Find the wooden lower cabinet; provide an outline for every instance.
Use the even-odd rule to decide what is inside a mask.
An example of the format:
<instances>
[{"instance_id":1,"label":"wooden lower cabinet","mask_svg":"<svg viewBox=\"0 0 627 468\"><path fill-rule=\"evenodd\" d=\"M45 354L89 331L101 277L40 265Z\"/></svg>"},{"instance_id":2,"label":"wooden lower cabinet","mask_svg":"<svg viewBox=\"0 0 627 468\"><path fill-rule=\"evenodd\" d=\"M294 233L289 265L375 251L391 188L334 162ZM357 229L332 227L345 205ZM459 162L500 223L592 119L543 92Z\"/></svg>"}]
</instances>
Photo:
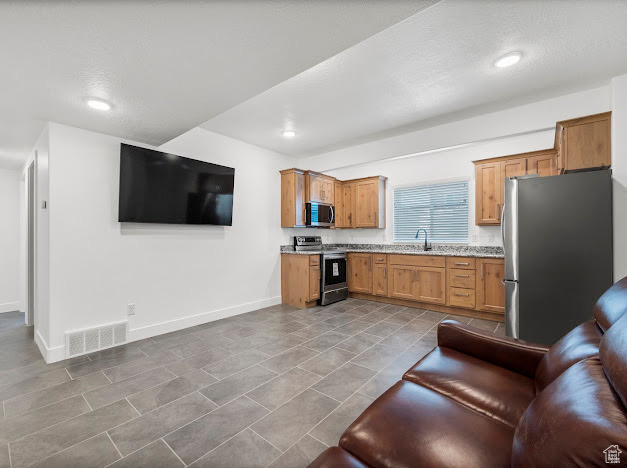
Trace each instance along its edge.
<instances>
[{"instance_id":1,"label":"wooden lower cabinet","mask_svg":"<svg viewBox=\"0 0 627 468\"><path fill-rule=\"evenodd\" d=\"M418 267L416 278L418 285L416 292L416 298L418 301L432 303L445 304L446 300L446 272L445 268L440 268Z\"/></svg>"},{"instance_id":2,"label":"wooden lower cabinet","mask_svg":"<svg viewBox=\"0 0 627 468\"><path fill-rule=\"evenodd\" d=\"M372 267L373 263L373 258L372 254L360 253L350 253L347 258L348 276L348 283L349 291L372 294L373 276L373 271Z\"/></svg>"},{"instance_id":3,"label":"wooden lower cabinet","mask_svg":"<svg viewBox=\"0 0 627 468\"><path fill-rule=\"evenodd\" d=\"M479 310L502 314L505 312L505 291L502 281L504 277L504 259L481 258L477 259L476 268L477 309Z\"/></svg>"},{"instance_id":4,"label":"wooden lower cabinet","mask_svg":"<svg viewBox=\"0 0 627 468\"><path fill-rule=\"evenodd\" d=\"M320 266L310 266L309 277L309 300L311 301L316 300L320 298L320 289L321 273Z\"/></svg>"},{"instance_id":5,"label":"wooden lower cabinet","mask_svg":"<svg viewBox=\"0 0 627 468\"><path fill-rule=\"evenodd\" d=\"M388 296L388 273L387 275L388 268L387 264L383 263L375 263L373 269L373 294L380 296Z\"/></svg>"},{"instance_id":6,"label":"wooden lower cabinet","mask_svg":"<svg viewBox=\"0 0 627 468\"><path fill-rule=\"evenodd\" d=\"M428 308L429 303L437 311L501 321L504 313L504 288L501 282L504 275L504 259L495 258L452 257L394 254L348 253L348 291L357 297L402 305Z\"/></svg>"},{"instance_id":7,"label":"wooden lower cabinet","mask_svg":"<svg viewBox=\"0 0 627 468\"><path fill-rule=\"evenodd\" d=\"M446 300L446 272L445 268L440 268L420 267L405 265L390 265L390 276L388 284L389 296L404 299L408 299L422 302L444 304Z\"/></svg>"},{"instance_id":8,"label":"wooden lower cabinet","mask_svg":"<svg viewBox=\"0 0 627 468\"><path fill-rule=\"evenodd\" d=\"M281 287L282 303L302 308L312 307L316 305L317 301L320 297L320 280L321 276L319 255L281 254Z\"/></svg>"},{"instance_id":9,"label":"wooden lower cabinet","mask_svg":"<svg viewBox=\"0 0 627 468\"><path fill-rule=\"evenodd\" d=\"M413 266L395 265L390 265L390 272L388 286L389 296L402 299L416 300L416 284L415 280L417 268Z\"/></svg>"}]
</instances>

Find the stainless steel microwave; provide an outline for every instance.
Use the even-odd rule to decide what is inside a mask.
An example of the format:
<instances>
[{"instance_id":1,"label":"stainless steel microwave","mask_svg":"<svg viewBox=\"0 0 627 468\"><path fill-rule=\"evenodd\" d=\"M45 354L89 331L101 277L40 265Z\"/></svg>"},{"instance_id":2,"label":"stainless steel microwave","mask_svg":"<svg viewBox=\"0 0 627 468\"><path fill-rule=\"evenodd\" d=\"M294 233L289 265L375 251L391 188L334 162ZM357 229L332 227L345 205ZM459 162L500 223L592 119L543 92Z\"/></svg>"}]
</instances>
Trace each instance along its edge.
<instances>
[{"instance_id":1,"label":"stainless steel microwave","mask_svg":"<svg viewBox=\"0 0 627 468\"><path fill-rule=\"evenodd\" d=\"M306 203L306 220L305 224L309 226L326 227L330 227L334 226L334 209L332 205L314 202Z\"/></svg>"}]
</instances>

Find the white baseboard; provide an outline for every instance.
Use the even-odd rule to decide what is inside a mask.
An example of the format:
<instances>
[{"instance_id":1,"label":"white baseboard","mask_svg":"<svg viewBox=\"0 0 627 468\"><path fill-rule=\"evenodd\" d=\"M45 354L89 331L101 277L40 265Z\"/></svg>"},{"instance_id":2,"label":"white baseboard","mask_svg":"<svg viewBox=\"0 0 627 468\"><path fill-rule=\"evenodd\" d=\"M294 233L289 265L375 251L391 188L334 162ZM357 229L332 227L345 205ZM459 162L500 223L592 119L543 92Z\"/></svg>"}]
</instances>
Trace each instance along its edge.
<instances>
[{"instance_id":1,"label":"white baseboard","mask_svg":"<svg viewBox=\"0 0 627 468\"><path fill-rule=\"evenodd\" d=\"M20 307L20 303L18 302L11 302L7 303L1 303L0 306L0 313L4 313L8 312L19 311Z\"/></svg>"},{"instance_id":2,"label":"white baseboard","mask_svg":"<svg viewBox=\"0 0 627 468\"><path fill-rule=\"evenodd\" d=\"M129 330L129 342L147 338L209 322L237 315L281 303L281 296L274 297L226 308L216 310L193 316L181 318L169 321Z\"/></svg>"},{"instance_id":3,"label":"white baseboard","mask_svg":"<svg viewBox=\"0 0 627 468\"><path fill-rule=\"evenodd\" d=\"M45 340L37 330L36 330L34 334L34 340L38 347L42 356L47 364L59 361L65 359L65 347L63 346L53 348L49 348Z\"/></svg>"},{"instance_id":4,"label":"white baseboard","mask_svg":"<svg viewBox=\"0 0 627 468\"><path fill-rule=\"evenodd\" d=\"M135 341L179 330L201 324L245 313L262 308L280 304L281 300L281 296L276 296L269 298L216 310L196 315L150 325L134 329L129 330L128 342ZM66 359L65 345L49 348L46 343L37 331L35 334L35 340L47 364Z\"/></svg>"}]
</instances>

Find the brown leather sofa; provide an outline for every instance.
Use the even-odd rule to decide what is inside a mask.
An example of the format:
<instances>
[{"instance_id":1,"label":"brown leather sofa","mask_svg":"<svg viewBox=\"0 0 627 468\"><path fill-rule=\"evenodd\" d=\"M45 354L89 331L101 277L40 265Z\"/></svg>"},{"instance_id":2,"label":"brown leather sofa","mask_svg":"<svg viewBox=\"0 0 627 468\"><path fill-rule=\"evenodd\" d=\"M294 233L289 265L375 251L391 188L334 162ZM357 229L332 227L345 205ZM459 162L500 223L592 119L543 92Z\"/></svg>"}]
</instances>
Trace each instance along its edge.
<instances>
[{"instance_id":1,"label":"brown leather sofa","mask_svg":"<svg viewBox=\"0 0 627 468\"><path fill-rule=\"evenodd\" d=\"M335 467L522 467L605 466L605 450L617 446L622 452L621 464L627 464L627 277L610 288L594 306L594 320L579 325L551 347L493 335L454 321L443 321L438 328L438 346L415 365L393 386L360 415L341 436L338 447L330 447L311 464L310 468Z\"/></svg>"}]
</instances>

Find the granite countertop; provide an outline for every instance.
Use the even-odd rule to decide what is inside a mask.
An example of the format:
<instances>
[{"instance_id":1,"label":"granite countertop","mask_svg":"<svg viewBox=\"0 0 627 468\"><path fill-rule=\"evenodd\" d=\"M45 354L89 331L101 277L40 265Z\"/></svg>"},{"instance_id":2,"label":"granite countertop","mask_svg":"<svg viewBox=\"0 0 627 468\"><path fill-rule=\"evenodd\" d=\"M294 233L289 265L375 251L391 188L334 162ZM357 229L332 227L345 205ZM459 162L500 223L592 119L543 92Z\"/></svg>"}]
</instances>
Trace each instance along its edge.
<instances>
[{"instance_id":1,"label":"granite countertop","mask_svg":"<svg viewBox=\"0 0 627 468\"><path fill-rule=\"evenodd\" d=\"M448 256L478 257L487 258L504 258L503 250L501 247L487 246L452 246L446 245L434 246L432 250L427 251L423 250L423 245L409 244L325 244L323 250L309 251L295 251L293 245L282 245L279 252L284 253L302 255L317 255L339 249L350 252L421 255Z\"/></svg>"}]
</instances>

